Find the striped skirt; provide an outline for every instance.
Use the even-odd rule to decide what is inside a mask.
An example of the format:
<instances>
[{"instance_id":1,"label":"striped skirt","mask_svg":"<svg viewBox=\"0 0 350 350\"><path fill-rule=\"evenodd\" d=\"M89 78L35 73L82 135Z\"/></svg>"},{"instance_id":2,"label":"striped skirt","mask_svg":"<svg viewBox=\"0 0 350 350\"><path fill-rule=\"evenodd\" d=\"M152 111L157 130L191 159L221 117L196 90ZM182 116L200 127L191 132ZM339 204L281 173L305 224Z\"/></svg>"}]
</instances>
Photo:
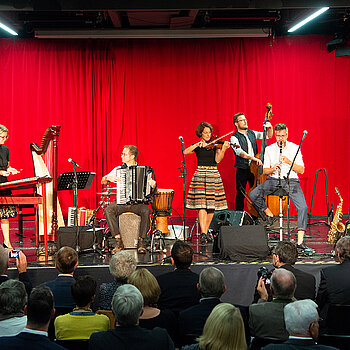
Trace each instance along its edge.
<instances>
[{"instance_id":1,"label":"striped skirt","mask_svg":"<svg viewBox=\"0 0 350 350\"><path fill-rule=\"evenodd\" d=\"M225 193L221 177L216 167L204 167L199 166L195 172L189 187L186 204L186 208L191 209L223 210L228 208L226 200Z\"/></svg>"}]
</instances>

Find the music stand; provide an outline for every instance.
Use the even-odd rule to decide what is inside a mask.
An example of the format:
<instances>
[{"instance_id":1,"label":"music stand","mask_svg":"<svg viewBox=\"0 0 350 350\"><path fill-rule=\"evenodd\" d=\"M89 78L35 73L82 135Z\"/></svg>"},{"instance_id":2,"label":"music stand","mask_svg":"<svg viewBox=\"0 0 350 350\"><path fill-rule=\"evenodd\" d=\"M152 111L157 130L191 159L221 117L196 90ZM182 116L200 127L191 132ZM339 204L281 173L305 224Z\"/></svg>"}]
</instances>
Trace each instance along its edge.
<instances>
[{"instance_id":1,"label":"music stand","mask_svg":"<svg viewBox=\"0 0 350 350\"><path fill-rule=\"evenodd\" d=\"M96 174L96 173L89 171L84 171L80 172L76 172L77 176L78 183L77 185L77 189L89 189ZM69 190L73 189L74 179L74 172L67 172L59 175L57 182L57 190Z\"/></svg>"},{"instance_id":2,"label":"music stand","mask_svg":"<svg viewBox=\"0 0 350 350\"><path fill-rule=\"evenodd\" d=\"M96 173L89 171L76 172L74 164L74 172L69 172L60 174L57 183L57 190L73 190L74 202L75 211L74 220L74 226L77 226L76 239L76 251L80 253L79 241L79 237L80 231L78 223L78 189L89 189L96 174ZM96 244L96 235L94 229L94 241ZM94 251L96 251L95 244L94 245Z\"/></svg>"}]
</instances>

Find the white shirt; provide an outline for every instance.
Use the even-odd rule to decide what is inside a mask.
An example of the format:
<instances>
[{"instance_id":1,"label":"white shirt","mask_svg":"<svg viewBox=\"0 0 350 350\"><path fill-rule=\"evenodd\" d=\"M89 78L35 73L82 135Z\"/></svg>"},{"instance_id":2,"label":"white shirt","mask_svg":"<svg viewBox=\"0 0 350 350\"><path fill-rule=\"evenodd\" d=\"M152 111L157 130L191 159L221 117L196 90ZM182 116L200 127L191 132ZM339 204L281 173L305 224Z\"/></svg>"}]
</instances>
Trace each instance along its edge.
<instances>
[{"instance_id":1,"label":"white shirt","mask_svg":"<svg viewBox=\"0 0 350 350\"><path fill-rule=\"evenodd\" d=\"M234 136L231 136L230 140L231 146L236 155L239 156L243 152L245 152L241 147L240 148L236 148L231 145L234 144L241 146L238 139ZM248 148L248 152L246 152L249 156L255 157L253 156L255 156L253 148L250 140L248 137L248 135L242 132L238 131L241 134L245 137L247 142ZM250 130L254 132L256 139L262 139L263 137L263 132L259 132L252 130ZM251 160L249 160L249 162L250 164Z\"/></svg>"},{"instance_id":2,"label":"white shirt","mask_svg":"<svg viewBox=\"0 0 350 350\"><path fill-rule=\"evenodd\" d=\"M7 336L14 336L20 333L25 329L27 322L27 316L23 315L25 316L18 317L14 317L1 321L0 322L0 337Z\"/></svg>"},{"instance_id":3,"label":"white shirt","mask_svg":"<svg viewBox=\"0 0 350 350\"><path fill-rule=\"evenodd\" d=\"M264 162L263 168L271 168L279 162L280 158L280 148L276 141L275 143L267 147L265 151ZM282 155L288 158L292 162L298 149L298 145L287 141L285 146L282 151ZM281 173L282 179L287 175L290 169L290 165L286 163L282 163L281 169ZM304 167L304 164L301 152L299 151L295 161L295 164L299 165ZM290 179L298 179L298 175L293 169L290 174ZM269 176L278 179L279 175L278 171L277 171Z\"/></svg>"}]
</instances>

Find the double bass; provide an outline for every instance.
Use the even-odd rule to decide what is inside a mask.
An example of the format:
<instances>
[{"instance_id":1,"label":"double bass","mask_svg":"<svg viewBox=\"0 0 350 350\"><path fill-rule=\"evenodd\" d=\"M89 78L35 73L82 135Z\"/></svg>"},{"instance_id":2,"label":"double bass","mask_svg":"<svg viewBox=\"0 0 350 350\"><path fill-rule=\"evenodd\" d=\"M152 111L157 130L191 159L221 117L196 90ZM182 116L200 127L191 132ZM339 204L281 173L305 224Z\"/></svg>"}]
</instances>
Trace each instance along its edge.
<instances>
[{"instance_id":1,"label":"double bass","mask_svg":"<svg viewBox=\"0 0 350 350\"><path fill-rule=\"evenodd\" d=\"M266 106L267 110L264 119L264 127L262 144L261 151L255 157L261 159L262 163L259 167L255 162L251 162L250 168L251 172L254 176L254 182L253 186L249 189L248 193L247 208L251 215L258 217L260 215L255 208L252 203L250 199L250 192L256 187L262 183L266 180L267 176L263 174L263 168L265 149L267 144L266 139L267 128L265 124L272 119L272 105L268 102ZM268 207L275 216L278 216L280 212L279 201L279 196L274 195L270 195L266 197L266 203ZM282 199L282 209L284 215L287 211L288 205L288 197L284 196Z\"/></svg>"}]
</instances>

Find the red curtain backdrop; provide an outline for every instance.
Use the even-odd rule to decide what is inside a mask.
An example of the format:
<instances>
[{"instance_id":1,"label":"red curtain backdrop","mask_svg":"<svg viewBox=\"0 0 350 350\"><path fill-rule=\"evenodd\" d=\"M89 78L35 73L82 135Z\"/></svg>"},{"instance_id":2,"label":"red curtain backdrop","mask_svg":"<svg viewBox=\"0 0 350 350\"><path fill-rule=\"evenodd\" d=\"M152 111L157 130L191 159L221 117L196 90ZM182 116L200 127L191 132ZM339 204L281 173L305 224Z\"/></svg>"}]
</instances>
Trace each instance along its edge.
<instances>
[{"instance_id":1,"label":"red curtain backdrop","mask_svg":"<svg viewBox=\"0 0 350 350\"><path fill-rule=\"evenodd\" d=\"M156 173L158 187L175 189L173 208L182 215L182 181L179 169L182 160L179 136L183 136L186 147L197 141L194 131L199 122L207 121L213 124L215 133L221 135L233 130L232 116L240 110L246 114L250 129L261 130L267 101L273 105L273 124L283 122L289 126L289 140L299 144L304 130L309 131L301 148L307 170L301 177L301 184L309 207L311 203L316 169L325 168L328 174L329 199L336 206L339 201L333 187L338 187L344 199L343 213L348 213L350 200L349 181L350 169L348 162L350 155L348 144L350 108L350 57L337 58L326 50L327 37L311 36L299 36L286 38L277 38L273 44L267 39L138 40L0 40L0 88L1 124L8 126L10 138L6 141L10 149L11 165L24 171L11 179L33 176L33 169L29 146L31 142L40 143L44 132L49 125L62 125L59 140L59 172L72 171L72 166L66 160L71 157L86 170L95 171L97 175L90 190L80 190L78 205L96 209L101 177L121 162L120 154L124 144L136 144L140 151L139 164L152 166ZM235 173L232 150L228 150L223 161L219 165L230 209L234 209ZM312 214L326 214L326 199L323 174L319 179ZM196 167L195 155L188 155L186 159L188 169L187 188ZM72 202L72 195L67 191L58 194L65 213ZM186 215L195 216L195 212L189 210Z\"/></svg>"}]
</instances>

